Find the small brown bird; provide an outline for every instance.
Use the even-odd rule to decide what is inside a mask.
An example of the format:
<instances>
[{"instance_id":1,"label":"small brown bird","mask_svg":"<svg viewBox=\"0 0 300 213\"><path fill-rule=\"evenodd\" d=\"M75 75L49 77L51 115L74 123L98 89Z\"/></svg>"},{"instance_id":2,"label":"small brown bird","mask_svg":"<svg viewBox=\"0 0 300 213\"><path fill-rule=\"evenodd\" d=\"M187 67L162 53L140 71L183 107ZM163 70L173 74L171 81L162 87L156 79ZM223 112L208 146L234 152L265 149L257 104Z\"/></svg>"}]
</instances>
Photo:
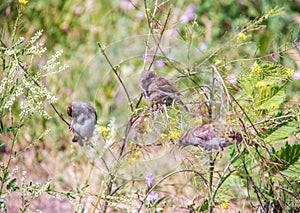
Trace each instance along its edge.
<instances>
[{"instance_id":1,"label":"small brown bird","mask_svg":"<svg viewBox=\"0 0 300 213\"><path fill-rule=\"evenodd\" d=\"M195 146L199 146L203 148L203 149L210 150L216 149L223 150L223 148L236 143L240 143L242 140L242 135L233 131L227 131L223 129L223 130L215 125L213 124L202 124L204 125L194 127L188 130L181 135L178 141L178 145L183 147L191 145Z\"/></svg>"},{"instance_id":2,"label":"small brown bird","mask_svg":"<svg viewBox=\"0 0 300 213\"><path fill-rule=\"evenodd\" d=\"M156 104L162 103L167 105L171 105L174 101L179 103L183 105L186 110L188 111L188 109L180 99L180 94L177 89L172 86L168 80L162 77L158 76L152 71L144 71L141 73L140 80L140 87L144 95L147 100Z\"/></svg>"},{"instance_id":3,"label":"small brown bird","mask_svg":"<svg viewBox=\"0 0 300 213\"><path fill-rule=\"evenodd\" d=\"M84 102L71 102L67 107L67 113L72 119L70 126L70 130L74 132L74 136L72 140L72 142L78 142L82 147L84 143L84 141L88 141L92 136L97 122L97 115L95 110L93 106L88 103Z\"/></svg>"}]
</instances>

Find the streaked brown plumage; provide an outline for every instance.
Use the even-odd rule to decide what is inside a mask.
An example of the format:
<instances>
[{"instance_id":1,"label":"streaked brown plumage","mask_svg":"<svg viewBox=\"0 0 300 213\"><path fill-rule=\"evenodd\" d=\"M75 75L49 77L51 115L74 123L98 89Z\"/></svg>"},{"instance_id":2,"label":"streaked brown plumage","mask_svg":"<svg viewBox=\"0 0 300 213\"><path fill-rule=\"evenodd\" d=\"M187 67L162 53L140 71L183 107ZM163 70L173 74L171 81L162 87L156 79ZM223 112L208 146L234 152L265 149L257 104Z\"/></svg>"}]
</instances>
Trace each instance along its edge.
<instances>
[{"instance_id":1,"label":"streaked brown plumage","mask_svg":"<svg viewBox=\"0 0 300 213\"><path fill-rule=\"evenodd\" d=\"M219 149L223 150L223 148L236 143L240 143L242 140L242 135L233 131L222 129L217 126L213 124L202 124L204 125L194 127L188 130L181 135L178 141L178 145L183 147L191 145L195 146L199 146L205 149L210 150L215 149Z\"/></svg>"},{"instance_id":2,"label":"streaked brown plumage","mask_svg":"<svg viewBox=\"0 0 300 213\"><path fill-rule=\"evenodd\" d=\"M157 104L162 103L167 105L171 105L173 102L177 102L183 105L186 110L188 111L188 109L180 99L180 94L177 89L172 86L168 80L162 77L158 76L152 71L144 71L141 73L140 80L140 87L146 99L151 102Z\"/></svg>"}]
</instances>

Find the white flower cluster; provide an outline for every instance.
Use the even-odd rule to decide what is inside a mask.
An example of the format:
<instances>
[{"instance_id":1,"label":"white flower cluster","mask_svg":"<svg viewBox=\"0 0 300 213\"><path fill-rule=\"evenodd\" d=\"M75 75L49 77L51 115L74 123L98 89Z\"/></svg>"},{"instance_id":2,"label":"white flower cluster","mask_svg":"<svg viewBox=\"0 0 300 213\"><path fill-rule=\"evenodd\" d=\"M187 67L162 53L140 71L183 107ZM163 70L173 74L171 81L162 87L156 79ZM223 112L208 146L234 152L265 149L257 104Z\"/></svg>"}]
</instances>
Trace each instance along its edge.
<instances>
[{"instance_id":1,"label":"white flower cluster","mask_svg":"<svg viewBox=\"0 0 300 213\"><path fill-rule=\"evenodd\" d=\"M45 48L43 43L39 43L38 40L41 38L43 30L42 32L42 30L35 33L35 34L30 40L25 48L26 50L24 55L30 55L41 56L47 49Z\"/></svg>"},{"instance_id":2,"label":"white flower cluster","mask_svg":"<svg viewBox=\"0 0 300 213\"><path fill-rule=\"evenodd\" d=\"M21 50L22 49L18 48L24 41L25 38L24 37L20 37L16 43L14 44L9 48L5 49L4 54L8 56L11 56L16 54L20 52Z\"/></svg>"},{"instance_id":3,"label":"white flower cluster","mask_svg":"<svg viewBox=\"0 0 300 213\"><path fill-rule=\"evenodd\" d=\"M106 146L108 146L108 147L112 145L114 143L116 134L115 119L116 118L112 117L109 124L107 126L108 135L106 137Z\"/></svg>"},{"instance_id":4,"label":"white flower cluster","mask_svg":"<svg viewBox=\"0 0 300 213\"><path fill-rule=\"evenodd\" d=\"M41 77L44 77L49 74L56 73L66 70L69 66L60 64L59 59L62 54L62 51L58 51L48 60L44 66L37 70L32 70L33 64L33 56L39 56L45 52L46 50L39 41L42 35L42 31L38 31L29 41L25 42L25 38L20 37L17 42L10 47L6 48L3 50L6 67L4 69L2 79L0 83L0 98L2 99L2 103L0 103L0 111L4 117L5 113L9 111L12 112L13 106L20 106L20 112L15 111L19 117L20 121L24 122L29 119L32 115L37 113L47 119L50 117L44 108L44 103L54 103L57 101L56 97L51 94L41 81ZM31 57L30 61L25 63L26 58L29 54Z\"/></svg>"},{"instance_id":5,"label":"white flower cluster","mask_svg":"<svg viewBox=\"0 0 300 213\"><path fill-rule=\"evenodd\" d=\"M7 196L6 194L2 194L0 197L0 210L4 211L2 212L7 212L6 200Z\"/></svg>"},{"instance_id":6,"label":"white flower cluster","mask_svg":"<svg viewBox=\"0 0 300 213\"><path fill-rule=\"evenodd\" d=\"M61 49L60 51L56 51L56 53L49 59L45 65L41 67L41 71L44 71L46 74L43 75L44 77L48 75L58 73L66 70L67 68L68 70L68 66L65 64L61 66L60 67L60 62L58 60L62 54L63 52Z\"/></svg>"},{"instance_id":7,"label":"white flower cluster","mask_svg":"<svg viewBox=\"0 0 300 213\"><path fill-rule=\"evenodd\" d=\"M30 192L30 197L27 201L27 202L31 202L34 199L40 196L43 192L47 191L50 186L51 182L51 180L47 180L44 184L38 183L32 183L29 185L26 184L26 180L27 176L26 177L27 172L26 171L22 171L21 186L22 197L26 197L26 193L29 192Z\"/></svg>"},{"instance_id":8,"label":"white flower cluster","mask_svg":"<svg viewBox=\"0 0 300 213\"><path fill-rule=\"evenodd\" d=\"M1 105L1 109L3 106L3 109L11 109L11 108L17 97L21 95L22 91L22 89L18 87L15 82L16 80L16 76L18 76L18 72L20 71L20 68L17 61L13 61L11 65L11 67L8 72L4 72L4 76L0 84L0 94L3 99L4 100L5 100L3 105Z\"/></svg>"},{"instance_id":9,"label":"white flower cluster","mask_svg":"<svg viewBox=\"0 0 300 213\"><path fill-rule=\"evenodd\" d=\"M41 35L42 37L43 30L39 30L41 31L37 31L34 36L30 39L29 44L34 44L39 38L40 40Z\"/></svg>"},{"instance_id":10,"label":"white flower cluster","mask_svg":"<svg viewBox=\"0 0 300 213\"><path fill-rule=\"evenodd\" d=\"M45 44L41 43L40 43L36 42L38 43L34 44L27 49L26 48L25 55L33 55L40 56L45 52L46 52L47 49L44 47L42 46Z\"/></svg>"}]
</instances>

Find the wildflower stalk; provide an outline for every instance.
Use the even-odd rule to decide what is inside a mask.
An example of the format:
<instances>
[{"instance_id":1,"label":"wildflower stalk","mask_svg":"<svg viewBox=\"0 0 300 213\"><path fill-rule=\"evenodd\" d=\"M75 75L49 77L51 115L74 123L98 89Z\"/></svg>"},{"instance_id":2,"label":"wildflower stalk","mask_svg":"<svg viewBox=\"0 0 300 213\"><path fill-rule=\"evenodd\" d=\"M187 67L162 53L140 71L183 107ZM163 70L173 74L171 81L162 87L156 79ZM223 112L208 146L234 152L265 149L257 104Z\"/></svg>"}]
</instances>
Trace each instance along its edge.
<instances>
[{"instance_id":1,"label":"wildflower stalk","mask_svg":"<svg viewBox=\"0 0 300 213\"><path fill-rule=\"evenodd\" d=\"M232 171L229 169L232 164L240 157L240 153L236 154L228 164L224 170L223 171L221 176L220 177L219 181L218 181L211 197L212 201L214 202L216 196L219 189L228 177L233 173L242 167L242 165L241 165L236 169ZM245 152L245 148L244 150L240 152L243 153ZM226 172L229 171L228 173Z\"/></svg>"},{"instance_id":2,"label":"wildflower stalk","mask_svg":"<svg viewBox=\"0 0 300 213\"><path fill-rule=\"evenodd\" d=\"M145 56L149 55L148 54L149 45L150 37L152 33L152 26L156 13L158 6L158 0L155 0L155 5L153 13L151 19L150 19L148 11L149 11L149 8L147 6L147 2L148 1L144 0L144 4L145 8L146 17L148 21L149 28L146 42L144 43L146 44L145 47ZM144 60L144 64L143 68L145 71L146 64L146 60Z\"/></svg>"},{"instance_id":3,"label":"wildflower stalk","mask_svg":"<svg viewBox=\"0 0 300 213\"><path fill-rule=\"evenodd\" d=\"M213 188L212 189L213 181L214 168L215 158L214 160L211 152L209 155L209 180L208 185L209 183L208 190L208 211L211 213L213 212L214 204L214 202L212 198L212 194Z\"/></svg>"},{"instance_id":4,"label":"wildflower stalk","mask_svg":"<svg viewBox=\"0 0 300 213\"><path fill-rule=\"evenodd\" d=\"M120 76L120 74L118 72L117 68L113 66L110 60L106 54L105 51L105 47L103 47L98 41L97 43L98 45L102 54L105 58L108 63L112 69L115 75L116 75L124 90L128 100L128 102L130 105L131 111L133 112L134 110L130 96L124 83Z\"/></svg>"},{"instance_id":5,"label":"wildflower stalk","mask_svg":"<svg viewBox=\"0 0 300 213\"><path fill-rule=\"evenodd\" d=\"M163 35L165 31L170 18L171 12L171 7L168 11L168 13L165 21L163 25L162 29L158 38L156 38L152 32L152 28L151 28L154 17L156 12L156 8L159 6L155 4L155 8L151 21L150 20L148 16L148 13L146 14L147 16L149 28L148 36L147 40L147 44L148 44L150 39L150 35L152 35L153 38L156 43L156 47L154 52L152 60L147 70L150 70L155 60L157 53L159 49L161 52L160 44L163 37ZM147 45L146 44L145 55L147 55L148 50L149 46ZM144 69L145 71L146 60L144 60Z\"/></svg>"},{"instance_id":6,"label":"wildflower stalk","mask_svg":"<svg viewBox=\"0 0 300 213\"><path fill-rule=\"evenodd\" d=\"M12 44L14 43L16 34L17 32L18 26L19 28L19 23L23 14L23 6L21 5L22 6L18 6L18 15L15 22L12 34Z\"/></svg>"},{"instance_id":7,"label":"wildflower stalk","mask_svg":"<svg viewBox=\"0 0 300 213\"><path fill-rule=\"evenodd\" d=\"M115 176L111 174L108 176L110 176L107 186L106 193L105 191L106 196L104 197L107 197L111 195L113 183ZM102 212L105 213L106 213L108 205L108 202L106 198Z\"/></svg>"},{"instance_id":8,"label":"wildflower stalk","mask_svg":"<svg viewBox=\"0 0 300 213\"><path fill-rule=\"evenodd\" d=\"M15 131L13 136L11 148L10 148L8 161L4 169L3 174L3 175L1 183L0 192L0 197L3 193L3 189L5 182L6 184L5 177L8 172L10 165L10 163L12 159L12 155L15 143L16 142L18 133L20 129L18 128L17 127L16 131Z\"/></svg>"},{"instance_id":9,"label":"wildflower stalk","mask_svg":"<svg viewBox=\"0 0 300 213\"><path fill-rule=\"evenodd\" d=\"M92 211L92 213L96 213L95 212L102 198L102 195L104 182L102 182L100 186L99 195L98 193L97 200Z\"/></svg>"}]
</instances>

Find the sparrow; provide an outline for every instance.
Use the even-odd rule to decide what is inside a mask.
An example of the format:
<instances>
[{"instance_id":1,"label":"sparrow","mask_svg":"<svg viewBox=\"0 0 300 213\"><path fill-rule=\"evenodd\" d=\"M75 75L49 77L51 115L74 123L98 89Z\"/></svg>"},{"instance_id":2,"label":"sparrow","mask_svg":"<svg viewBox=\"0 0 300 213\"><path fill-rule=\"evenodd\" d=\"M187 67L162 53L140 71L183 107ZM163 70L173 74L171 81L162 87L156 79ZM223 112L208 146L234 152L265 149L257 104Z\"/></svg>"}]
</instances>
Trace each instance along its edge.
<instances>
[{"instance_id":1,"label":"sparrow","mask_svg":"<svg viewBox=\"0 0 300 213\"><path fill-rule=\"evenodd\" d=\"M204 125L194 127L190 129L185 132L179 137L178 144L179 146L184 147L191 145L195 146L199 146L206 150L210 150L217 149L221 151L226 147L232 144L239 143L242 141L242 135L231 130L228 130L222 129L214 124L202 124Z\"/></svg>"},{"instance_id":2,"label":"sparrow","mask_svg":"<svg viewBox=\"0 0 300 213\"><path fill-rule=\"evenodd\" d=\"M140 87L142 92L147 100L151 102L156 104L163 103L167 105L171 105L174 101L179 103L184 106L185 110L188 111L188 109L185 105L180 99L180 94L177 89L172 86L168 80L162 77L158 76L152 71L142 71L141 75L140 76Z\"/></svg>"},{"instance_id":3,"label":"sparrow","mask_svg":"<svg viewBox=\"0 0 300 213\"><path fill-rule=\"evenodd\" d=\"M72 140L72 142L78 142L82 147L84 143L84 141L88 141L92 136L97 122L97 115L95 110L93 106L88 103L84 102L71 102L67 107L67 113L71 118L72 116L72 120L69 127L72 132L74 132L74 136Z\"/></svg>"}]
</instances>

